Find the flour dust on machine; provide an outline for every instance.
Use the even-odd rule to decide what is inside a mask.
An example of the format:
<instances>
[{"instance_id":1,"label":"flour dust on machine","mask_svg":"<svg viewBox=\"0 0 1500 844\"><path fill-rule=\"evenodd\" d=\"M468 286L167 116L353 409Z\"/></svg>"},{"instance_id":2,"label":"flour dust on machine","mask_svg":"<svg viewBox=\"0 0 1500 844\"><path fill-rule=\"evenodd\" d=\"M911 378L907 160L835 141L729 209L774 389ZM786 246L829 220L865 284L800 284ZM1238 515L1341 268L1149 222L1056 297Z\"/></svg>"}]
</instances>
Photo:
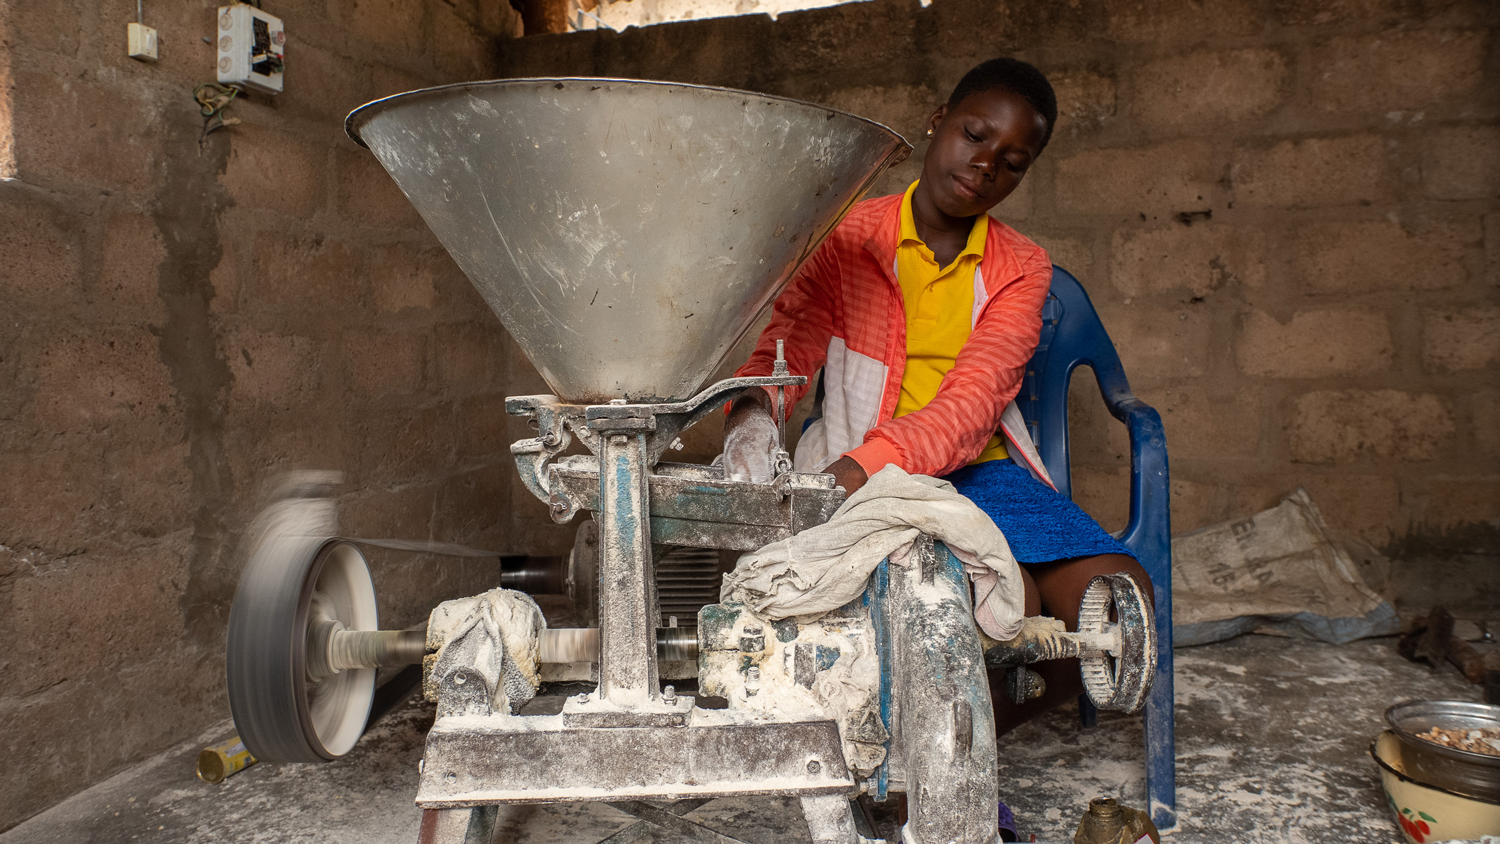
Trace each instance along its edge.
<instances>
[{"instance_id":1,"label":"flour dust on machine","mask_svg":"<svg viewBox=\"0 0 1500 844\"><path fill-rule=\"evenodd\" d=\"M378 668L422 663L424 691L437 704L416 787L423 843L488 842L499 804L603 800L655 826L722 842L736 839L681 818L687 806L734 794L799 797L812 842L861 843L852 799L905 791L910 812L902 837L913 844L995 842L1000 769L986 665L1052 658L1081 656L1090 696L1102 707L1135 711L1143 703L1156 661L1152 615L1129 578L1099 579L1090 588L1080 633L1030 625L1031 639L982 648L962 567L941 542L918 538L914 565L880 565L860 598L825 615L774 620L717 598L718 551L750 551L829 520L846 496L829 474L795 472L782 451L771 482L731 482L720 467L665 461L680 434L746 388L805 384L779 360L772 375L704 383L838 221L910 147L885 126L817 105L741 91L642 81L564 78L468 83L412 92L366 104L348 117L347 131L378 158L556 394L508 398L506 411L531 420L538 435L511 445L520 478L560 524L588 511L566 575L586 628L550 629L529 596L502 588L435 607L424 631L380 631L373 583L358 540L339 537L328 493L313 483L280 499L257 518L230 618L228 693L239 732L256 758L272 762L318 762L347 754L365 728ZM596 685L548 715L523 711L543 676L562 662ZM663 626L671 593L682 581L709 584L698 617ZM676 694L673 680L696 679L698 694Z\"/></svg>"}]
</instances>

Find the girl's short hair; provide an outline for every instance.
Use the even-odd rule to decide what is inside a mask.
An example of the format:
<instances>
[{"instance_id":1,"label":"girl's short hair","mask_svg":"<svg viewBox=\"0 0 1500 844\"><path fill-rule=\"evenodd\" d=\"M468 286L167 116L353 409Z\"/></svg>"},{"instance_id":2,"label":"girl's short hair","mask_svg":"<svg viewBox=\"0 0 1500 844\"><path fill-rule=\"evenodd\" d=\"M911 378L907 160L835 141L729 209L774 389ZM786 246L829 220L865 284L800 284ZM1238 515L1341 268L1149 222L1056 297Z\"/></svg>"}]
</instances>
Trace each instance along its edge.
<instances>
[{"instance_id":1,"label":"girl's short hair","mask_svg":"<svg viewBox=\"0 0 1500 844\"><path fill-rule=\"evenodd\" d=\"M999 88L1021 97L1043 117L1045 122L1044 147L1050 139L1057 116L1057 104L1055 92L1044 74L1033 65L1017 59L1005 57L993 59L980 64L964 75L949 97L947 104L950 109L970 95Z\"/></svg>"}]
</instances>

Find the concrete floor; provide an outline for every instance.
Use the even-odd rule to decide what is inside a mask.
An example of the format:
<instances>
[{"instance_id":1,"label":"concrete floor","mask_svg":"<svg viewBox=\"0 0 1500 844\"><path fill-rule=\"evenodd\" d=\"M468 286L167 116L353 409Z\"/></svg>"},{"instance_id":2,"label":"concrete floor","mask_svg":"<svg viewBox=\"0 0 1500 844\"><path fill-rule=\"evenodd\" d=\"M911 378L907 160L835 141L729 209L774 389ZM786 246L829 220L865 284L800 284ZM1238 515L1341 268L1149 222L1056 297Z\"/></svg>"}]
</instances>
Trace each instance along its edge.
<instances>
[{"instance_id":1,"label":"concrete floor","mask_svg":"<svg viewBox=\"0 0 1500 844\"><path fill-rule=\"evenodd\" d=\"M1450 666L1434 674L1397 656L1393 638L1335 646L1263 636L1245 636L1232 641L1178 652L1176 665L1179 828L1168 837L1173 844L1399 842L1366 748L1381 727L1381 712L1392 703L1413 698L1481 699ZM327 765L257 765L215 787L194 779L192 762L199 748L228 734L228 724L100 784L1 835L0 844L75 844L79 842L320 842L416 844L419 815L412 802L423 737L432 720L432 708L413 695L381 718L348 757ZM1136 807L1144 803L1140 719L1103 714L1096 730L1080 731L1074 713L1058 712L1003 737L1002 788L1025 836L1056 844L1070 841L1080 813L1092 796L1112 795ZM576 804L505 809L496 842L507 844L593 844L632 820L605 806ZM796 844L807 836L794 800L734 799L711 803L688 816L755 844ZM663 835L647 841L676 844L685 840Z\"/></svg>"}]
</instances>

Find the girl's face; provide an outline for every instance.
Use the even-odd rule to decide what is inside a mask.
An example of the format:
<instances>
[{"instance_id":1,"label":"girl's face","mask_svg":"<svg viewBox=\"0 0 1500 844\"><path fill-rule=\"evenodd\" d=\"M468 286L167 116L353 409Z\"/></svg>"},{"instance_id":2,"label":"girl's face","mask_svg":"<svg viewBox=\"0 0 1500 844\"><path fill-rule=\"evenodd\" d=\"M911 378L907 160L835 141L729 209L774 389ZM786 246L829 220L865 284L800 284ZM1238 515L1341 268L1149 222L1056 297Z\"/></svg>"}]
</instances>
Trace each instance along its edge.
<instances>
[{"instance_id":1,"label":"girl's face","mask_svg":"<svg viewBox=\"0 0 1500 844\"><path fill-rule=\"evenodd\" d=\"M1044 145L1046 120L1019 95L997 88L971 94L952 107L940 106L929 119L932 138L924 159L920 189L925 189L938 211L950 217L970 217L986 213L1014 191Z\"/></svg>"}]
</instances>

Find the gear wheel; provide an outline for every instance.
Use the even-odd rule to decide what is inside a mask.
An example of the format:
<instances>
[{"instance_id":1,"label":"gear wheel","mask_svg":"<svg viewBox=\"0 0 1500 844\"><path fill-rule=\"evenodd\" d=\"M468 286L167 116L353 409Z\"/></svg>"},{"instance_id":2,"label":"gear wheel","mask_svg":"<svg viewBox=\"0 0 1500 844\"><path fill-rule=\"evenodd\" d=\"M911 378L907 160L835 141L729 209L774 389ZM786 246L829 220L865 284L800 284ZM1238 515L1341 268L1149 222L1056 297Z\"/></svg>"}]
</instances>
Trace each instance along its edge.
<instances>
[{"instance_id":1,"label":"gear wheel","mask_svg":"<svg viewBox=\"0 0 1500 844\"><path fill-rule=\"evenodd\" d=\"M1080 658L1082 678L1089 698L1100 709L1136 713L1144 706L1156 672L1157 660L1157 640L1153 610L1138 583L1128 573L1094 577L1087 588L1080 606L1078 629L1080 633L1102 636L1114 631L1117 646L1108 650L1081 654ZM1118 620L1110 621L1111 609Z\"/></svg>"}]
</instances>

